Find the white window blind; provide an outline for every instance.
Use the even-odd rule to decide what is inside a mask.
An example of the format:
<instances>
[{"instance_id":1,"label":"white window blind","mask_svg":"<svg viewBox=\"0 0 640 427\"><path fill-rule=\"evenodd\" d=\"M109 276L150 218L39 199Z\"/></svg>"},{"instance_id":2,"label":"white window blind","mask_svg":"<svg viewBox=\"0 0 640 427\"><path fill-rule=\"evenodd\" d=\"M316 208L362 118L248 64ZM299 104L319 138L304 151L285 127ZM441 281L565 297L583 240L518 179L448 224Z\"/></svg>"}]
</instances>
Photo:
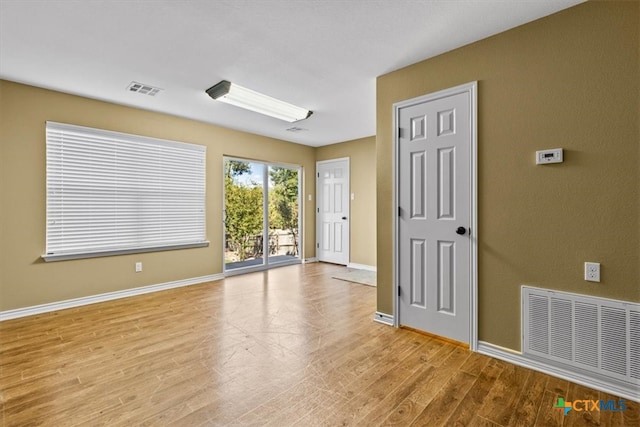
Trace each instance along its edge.
<instances>
[{"instance_id":1,"label":"white window blind","mask_svg":"<svg viewBox=\"0 0 640 427\"><path fill-rule=\"evenodd\" d=\"M197 145L144 137L52 122L46 123L47 164L47 209L46 254L42 257L47 261L202 246L206 246L205 219L205 163L206 147Z\"/></svg>"}]
</instances>

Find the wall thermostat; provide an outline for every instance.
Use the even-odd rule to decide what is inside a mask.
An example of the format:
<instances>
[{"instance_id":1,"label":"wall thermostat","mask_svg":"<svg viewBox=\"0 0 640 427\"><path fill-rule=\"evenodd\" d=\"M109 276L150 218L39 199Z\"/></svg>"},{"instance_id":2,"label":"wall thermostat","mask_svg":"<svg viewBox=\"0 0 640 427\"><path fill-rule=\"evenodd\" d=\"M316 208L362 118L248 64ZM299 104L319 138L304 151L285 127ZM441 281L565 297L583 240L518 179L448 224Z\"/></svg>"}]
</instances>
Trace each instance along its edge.
<instances>
[{"instance_id":1,"label":"wall thermostat","mask_svg":"<svg viewBox=\"0 0 640 427\"><path fill-rule=\"evenodd\" d=\"M546 150L536 151L536 164L561 163L563 162L563 148L558 148L556 149L552 149Z\"/></svg>"}]
</instances>

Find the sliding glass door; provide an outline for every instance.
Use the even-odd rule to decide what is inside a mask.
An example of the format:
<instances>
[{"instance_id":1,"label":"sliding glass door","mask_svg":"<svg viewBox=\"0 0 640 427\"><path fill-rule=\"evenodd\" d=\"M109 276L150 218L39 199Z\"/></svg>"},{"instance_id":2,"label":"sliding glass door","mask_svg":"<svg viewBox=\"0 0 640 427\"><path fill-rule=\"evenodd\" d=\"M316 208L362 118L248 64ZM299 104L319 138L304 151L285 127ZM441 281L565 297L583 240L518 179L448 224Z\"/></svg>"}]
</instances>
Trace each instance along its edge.
<instances>
[{"instance_id":1,"label":"sliding glass door","mask_svg":"<svg viewBox=\"0 0 640 427\"><path fill-rule=\"evenodd\" d=\"M300 262L300 168L231 158L224 158L224 269L225 273L243 272L264 269L276 265L284 265Z\"/></svg>"},{"instance_id":2,"label":"sliding glass door","mask_svg":"<svg viewBox=\"0 0 640 427\"><path fill-rule=\"evenodd\" d=\"M299 169L287 167L268 165L268 214L269 258L270 263L279 263L300 260L299 239L300 235L299 230Z\"/></svg>"}]
</instances>

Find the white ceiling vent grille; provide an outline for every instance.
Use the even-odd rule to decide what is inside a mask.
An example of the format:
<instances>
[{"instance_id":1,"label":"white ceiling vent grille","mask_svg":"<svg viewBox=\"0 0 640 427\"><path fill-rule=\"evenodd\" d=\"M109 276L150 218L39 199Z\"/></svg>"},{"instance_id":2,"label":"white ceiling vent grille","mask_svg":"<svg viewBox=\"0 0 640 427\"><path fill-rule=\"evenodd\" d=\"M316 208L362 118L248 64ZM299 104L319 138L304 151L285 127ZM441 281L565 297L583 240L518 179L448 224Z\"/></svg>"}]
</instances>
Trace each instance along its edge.
<instances>
[{"instance_id":1,"label":"white ceiling vent grille","mask_svg":"<svg viewBox=\"0 0 640 427\"><path fill-rule=\"evenodd\" d=\"M548 364L582 373L589 371L609 379L630 384L635 389L640 388L640 304L522 286L523 319L523 352L526 356L543 360Z\"/></svg>"},{"instance_id":2,"label":"white ceiling vent grille","mask_svg":"<svg viewBox=\"0 0 640 427\"><path fill-rule=\"evenodd\" d=\"M293 126L295 127L287 128L286 131L287 131L295 133L303 132L308 131L308 129L297 127Z\"/></svg>"},{"instance_id":3,"label":"white ceiling vent grille","mask_svg":"<svg viewBox=\"0 0 640 427\"><path fill-rule=\"evenodd\" d=\"M132 81L127 88L128 91L135 92L151 96L156 96L162 89L158 88L148 85Z\"/></svg>"}]
</instances>

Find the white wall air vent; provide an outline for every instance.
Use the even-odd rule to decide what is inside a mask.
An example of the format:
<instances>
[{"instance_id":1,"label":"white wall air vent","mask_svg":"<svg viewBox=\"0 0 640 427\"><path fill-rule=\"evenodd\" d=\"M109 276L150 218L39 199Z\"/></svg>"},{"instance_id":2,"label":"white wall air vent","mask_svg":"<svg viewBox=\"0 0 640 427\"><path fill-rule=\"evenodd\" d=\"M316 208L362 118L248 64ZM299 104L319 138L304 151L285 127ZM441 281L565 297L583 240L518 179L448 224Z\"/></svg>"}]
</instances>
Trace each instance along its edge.
<instances>
[{"instance_id":1,"label":"white wall air vent","mask_svg":"<svg viewBox=\"0 0 640 427\"><path fill-rule=\"evenodd\" d=\"M640 304L523 286L522 291L523 317L523 353L527 356L543 360L550 364L569 368L583 374L588 371L603 377L626 383L636 390L640 389Z\"/></svg>"},{"instance_id":2,"label":"white wall air vent","mask_svg":"<svg viewBox=\"0 0 640 427\"><path fill-rule=\"evenodd\" d=\"M132 81L127 88L128 91L135 92L151 96L156 96L162 89L158 88L148 85Z\"/></svg>"}]
</instances>

